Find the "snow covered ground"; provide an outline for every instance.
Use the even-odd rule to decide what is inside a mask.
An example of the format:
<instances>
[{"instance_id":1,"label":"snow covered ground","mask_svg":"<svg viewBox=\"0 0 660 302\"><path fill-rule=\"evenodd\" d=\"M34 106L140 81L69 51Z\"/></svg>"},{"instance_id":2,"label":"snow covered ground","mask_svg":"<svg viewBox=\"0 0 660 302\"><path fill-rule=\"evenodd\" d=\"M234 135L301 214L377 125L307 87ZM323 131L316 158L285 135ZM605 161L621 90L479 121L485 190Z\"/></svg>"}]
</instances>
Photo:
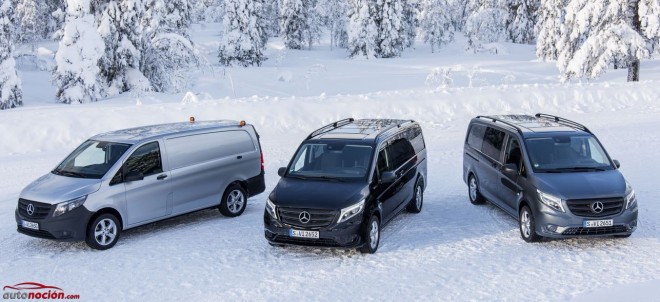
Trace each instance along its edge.
<instances>
[{"instance_id":1,"label":"snow covered ground","mask_svg":"<svg viewBox=\"0 0 660 302\"><path fill-rule=\"evenodd\" d=\"M593 83L559 84L553 64L533 61L533 47L506 44L509 54L464 56L459 43L436 55L423 46L395 60L347 60L343 51L320 49L278 56L280 43L269 44L269 60L263 68L231 69L234 90L228 77L222 77L221 70L194 72L189 95L126 94L90 105L54 105L47 73L23 69L26 107L0 112L0 282L3 286L29 281L58 286L87 300L109 301L210 300L282 301L337 300L475 300L560 301L655 300L660 294L660 263L657 259L660 244L660 189L657 185L660 141L660 62L642 62L642 83L625 84L625 71L610 71L605 78ZM190 115L200 119L243 119L256 126L261 135L266 162L267 192L251 199L242 217L223 218L217 210L207 210L126 231L116 246L108 251L92 251L83 243L61 243L27 237L15 231L14 211L20 190L31 181L48 172L77 145L94 134L115 129L166 122L186 121ZM462 143L469 119L479 114L535 113L540 111L560 115L584 123L597 134L609 153L623 164L621 170L637 192L640 208L639 229L628 239L575 239L526 244L520 237L515 220L491 205L471 206L462 177ZM380 249L375 255L363 255L353 251L270 247L263 237L262 215L267 194L277 182L276 168L286 165L299 143L311 130L344 117L367 118L410 118L421 122L429 151L429 184L421 214L402 214L383 230ZM432 67L458 65L467 70L480 66L471 88L466 71L456 72L453 87L444 92L423 84ZM195 34L213 61L213 30L200 27Z\"/></svg>"}]
</instances>

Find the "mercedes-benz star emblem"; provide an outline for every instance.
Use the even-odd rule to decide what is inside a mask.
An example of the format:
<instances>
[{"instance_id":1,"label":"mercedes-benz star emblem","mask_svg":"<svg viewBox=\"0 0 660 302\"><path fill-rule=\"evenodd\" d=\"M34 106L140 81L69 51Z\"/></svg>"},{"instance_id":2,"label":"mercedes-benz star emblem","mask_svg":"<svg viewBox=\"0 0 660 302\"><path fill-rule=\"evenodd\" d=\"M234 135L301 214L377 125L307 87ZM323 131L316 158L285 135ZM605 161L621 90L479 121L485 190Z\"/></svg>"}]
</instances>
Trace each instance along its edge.
<instances>
[{"instance_id":1,"label":"mercedes-benz star emblem","mask_svg":"<svg viewBox=\"0 0 660 302\"><path fill-rule=\"evenodd\" d=\"M599 201L595 201L597 202L592 203L591 208L594 213L601 213L603 211L604 207L603 203Z\"/></svg>"},{"instance_id":2,"label":"mercedes-benz star emblem","mask_svg":"<svg viewBox=\"0 0 660 302\"><path fill-rule=\"evenodd\" d=\"M310 213L306 212L308 211L304 211L299 214L299 219L301 223L306 224L310 221L311 217Z\"/></svg>"},{"instance_id":3,"label":"mercedes-benz star emblem","mask_svg":"<svg viewBox=\"0 0 660 302\"><path fill-rule=\"evenodd\" d=\"M33 215L35 210L34 205L30 203L30 204L27 205L27 210L26 208L27 213L31 216Z\"/></svg>"}]
</instances>

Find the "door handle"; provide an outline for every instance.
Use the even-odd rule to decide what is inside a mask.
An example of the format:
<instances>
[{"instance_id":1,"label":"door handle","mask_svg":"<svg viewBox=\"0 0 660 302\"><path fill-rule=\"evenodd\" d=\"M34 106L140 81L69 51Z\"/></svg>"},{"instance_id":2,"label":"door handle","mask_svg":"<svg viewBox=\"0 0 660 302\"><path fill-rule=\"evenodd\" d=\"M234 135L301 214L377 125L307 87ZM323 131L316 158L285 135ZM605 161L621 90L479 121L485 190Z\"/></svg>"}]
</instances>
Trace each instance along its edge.
<instances>
[{"instance_id":1,"label":"door handle","mask_svg":"<svg viewBox=\"0 0 660 302\"><path fill-rule=\"evenodd\" d=\"M164 174L162 174L158 176L157 179L158 180L162 180L168 177L168 175Z\"/></svg>"},{"instance_id":2,"label":"door handle","mask_svg":"<svg viewBox=\"0 0 660 302\"><path fill-rule=\"evenodd\" d=\"M239 155L235 158L240 159L244 158L243 157L242 155Z\"/></svg>"}]
</instances>

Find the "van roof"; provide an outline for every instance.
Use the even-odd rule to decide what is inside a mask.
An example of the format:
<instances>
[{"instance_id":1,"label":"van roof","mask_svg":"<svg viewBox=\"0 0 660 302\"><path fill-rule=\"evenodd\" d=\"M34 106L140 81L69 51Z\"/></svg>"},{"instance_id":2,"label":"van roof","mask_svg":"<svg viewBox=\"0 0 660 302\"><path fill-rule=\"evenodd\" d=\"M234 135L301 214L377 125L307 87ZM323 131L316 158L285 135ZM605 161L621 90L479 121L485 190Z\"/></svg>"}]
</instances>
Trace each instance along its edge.
<instances>
[{"instance_id":1,"label":"van roof","mask_svg":"<svg viewBox=\"0 0 660 302\"><path fill-rule=\"evenodd\" d=\"M323 127L311 133L306 139L340 139L359 140L377 142L380 138L384 138L383 134L390 132L416 122L410 120L388 119L365 119L355 120L351 118L349 119L341 120Z\"/></svg>"},{"instance_id":2,"label":"van roof","mask_svg":"<svg viewBox=\"0 0 660 302\"><path fill-rule=\"evenodd\" d=\"M589 129L578 123L560 117L539 113L534 116L526 115L505 115L483 116L478 116L477 119L493 124L499 124L506 127L512 128L522 135L528 136L537 133L562 132L574 132L591 133Z\"/></svg>"},{"instance_id":3,"label":"van roof","mask_svg":"<svg viewBox=\"0 0 660 302\"><path fill-rule=\"evenodd\" d=\"M93 140L127 143L133 144L144 140L161 138L168 135L175 134L202 132L211 129L234 128L240 128L239 121L227 120L216 120L214 121L204 121L186 122L162 124L144 126L113 131L99 134L92 137Z\"/></svg>"}]
</instances>

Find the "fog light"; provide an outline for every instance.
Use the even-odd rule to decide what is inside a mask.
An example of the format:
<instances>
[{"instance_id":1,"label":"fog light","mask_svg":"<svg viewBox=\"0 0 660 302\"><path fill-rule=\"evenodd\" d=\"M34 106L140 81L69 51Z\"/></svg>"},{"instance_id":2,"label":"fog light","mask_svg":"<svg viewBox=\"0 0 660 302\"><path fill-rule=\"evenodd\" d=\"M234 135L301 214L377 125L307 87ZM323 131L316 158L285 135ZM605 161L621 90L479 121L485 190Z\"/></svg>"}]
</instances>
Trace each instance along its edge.
<instances>
[{"instance_id":1,"label":"fog light","mask_svg":"<svg viewBox=\"0 0 660 302\"><path fill-rule=\"evenodd\" d=\"M555 232L557 231L557 226L555 225L550 224L546 225L546 228L548 231Z\"/></svg>"}]
</instances>

